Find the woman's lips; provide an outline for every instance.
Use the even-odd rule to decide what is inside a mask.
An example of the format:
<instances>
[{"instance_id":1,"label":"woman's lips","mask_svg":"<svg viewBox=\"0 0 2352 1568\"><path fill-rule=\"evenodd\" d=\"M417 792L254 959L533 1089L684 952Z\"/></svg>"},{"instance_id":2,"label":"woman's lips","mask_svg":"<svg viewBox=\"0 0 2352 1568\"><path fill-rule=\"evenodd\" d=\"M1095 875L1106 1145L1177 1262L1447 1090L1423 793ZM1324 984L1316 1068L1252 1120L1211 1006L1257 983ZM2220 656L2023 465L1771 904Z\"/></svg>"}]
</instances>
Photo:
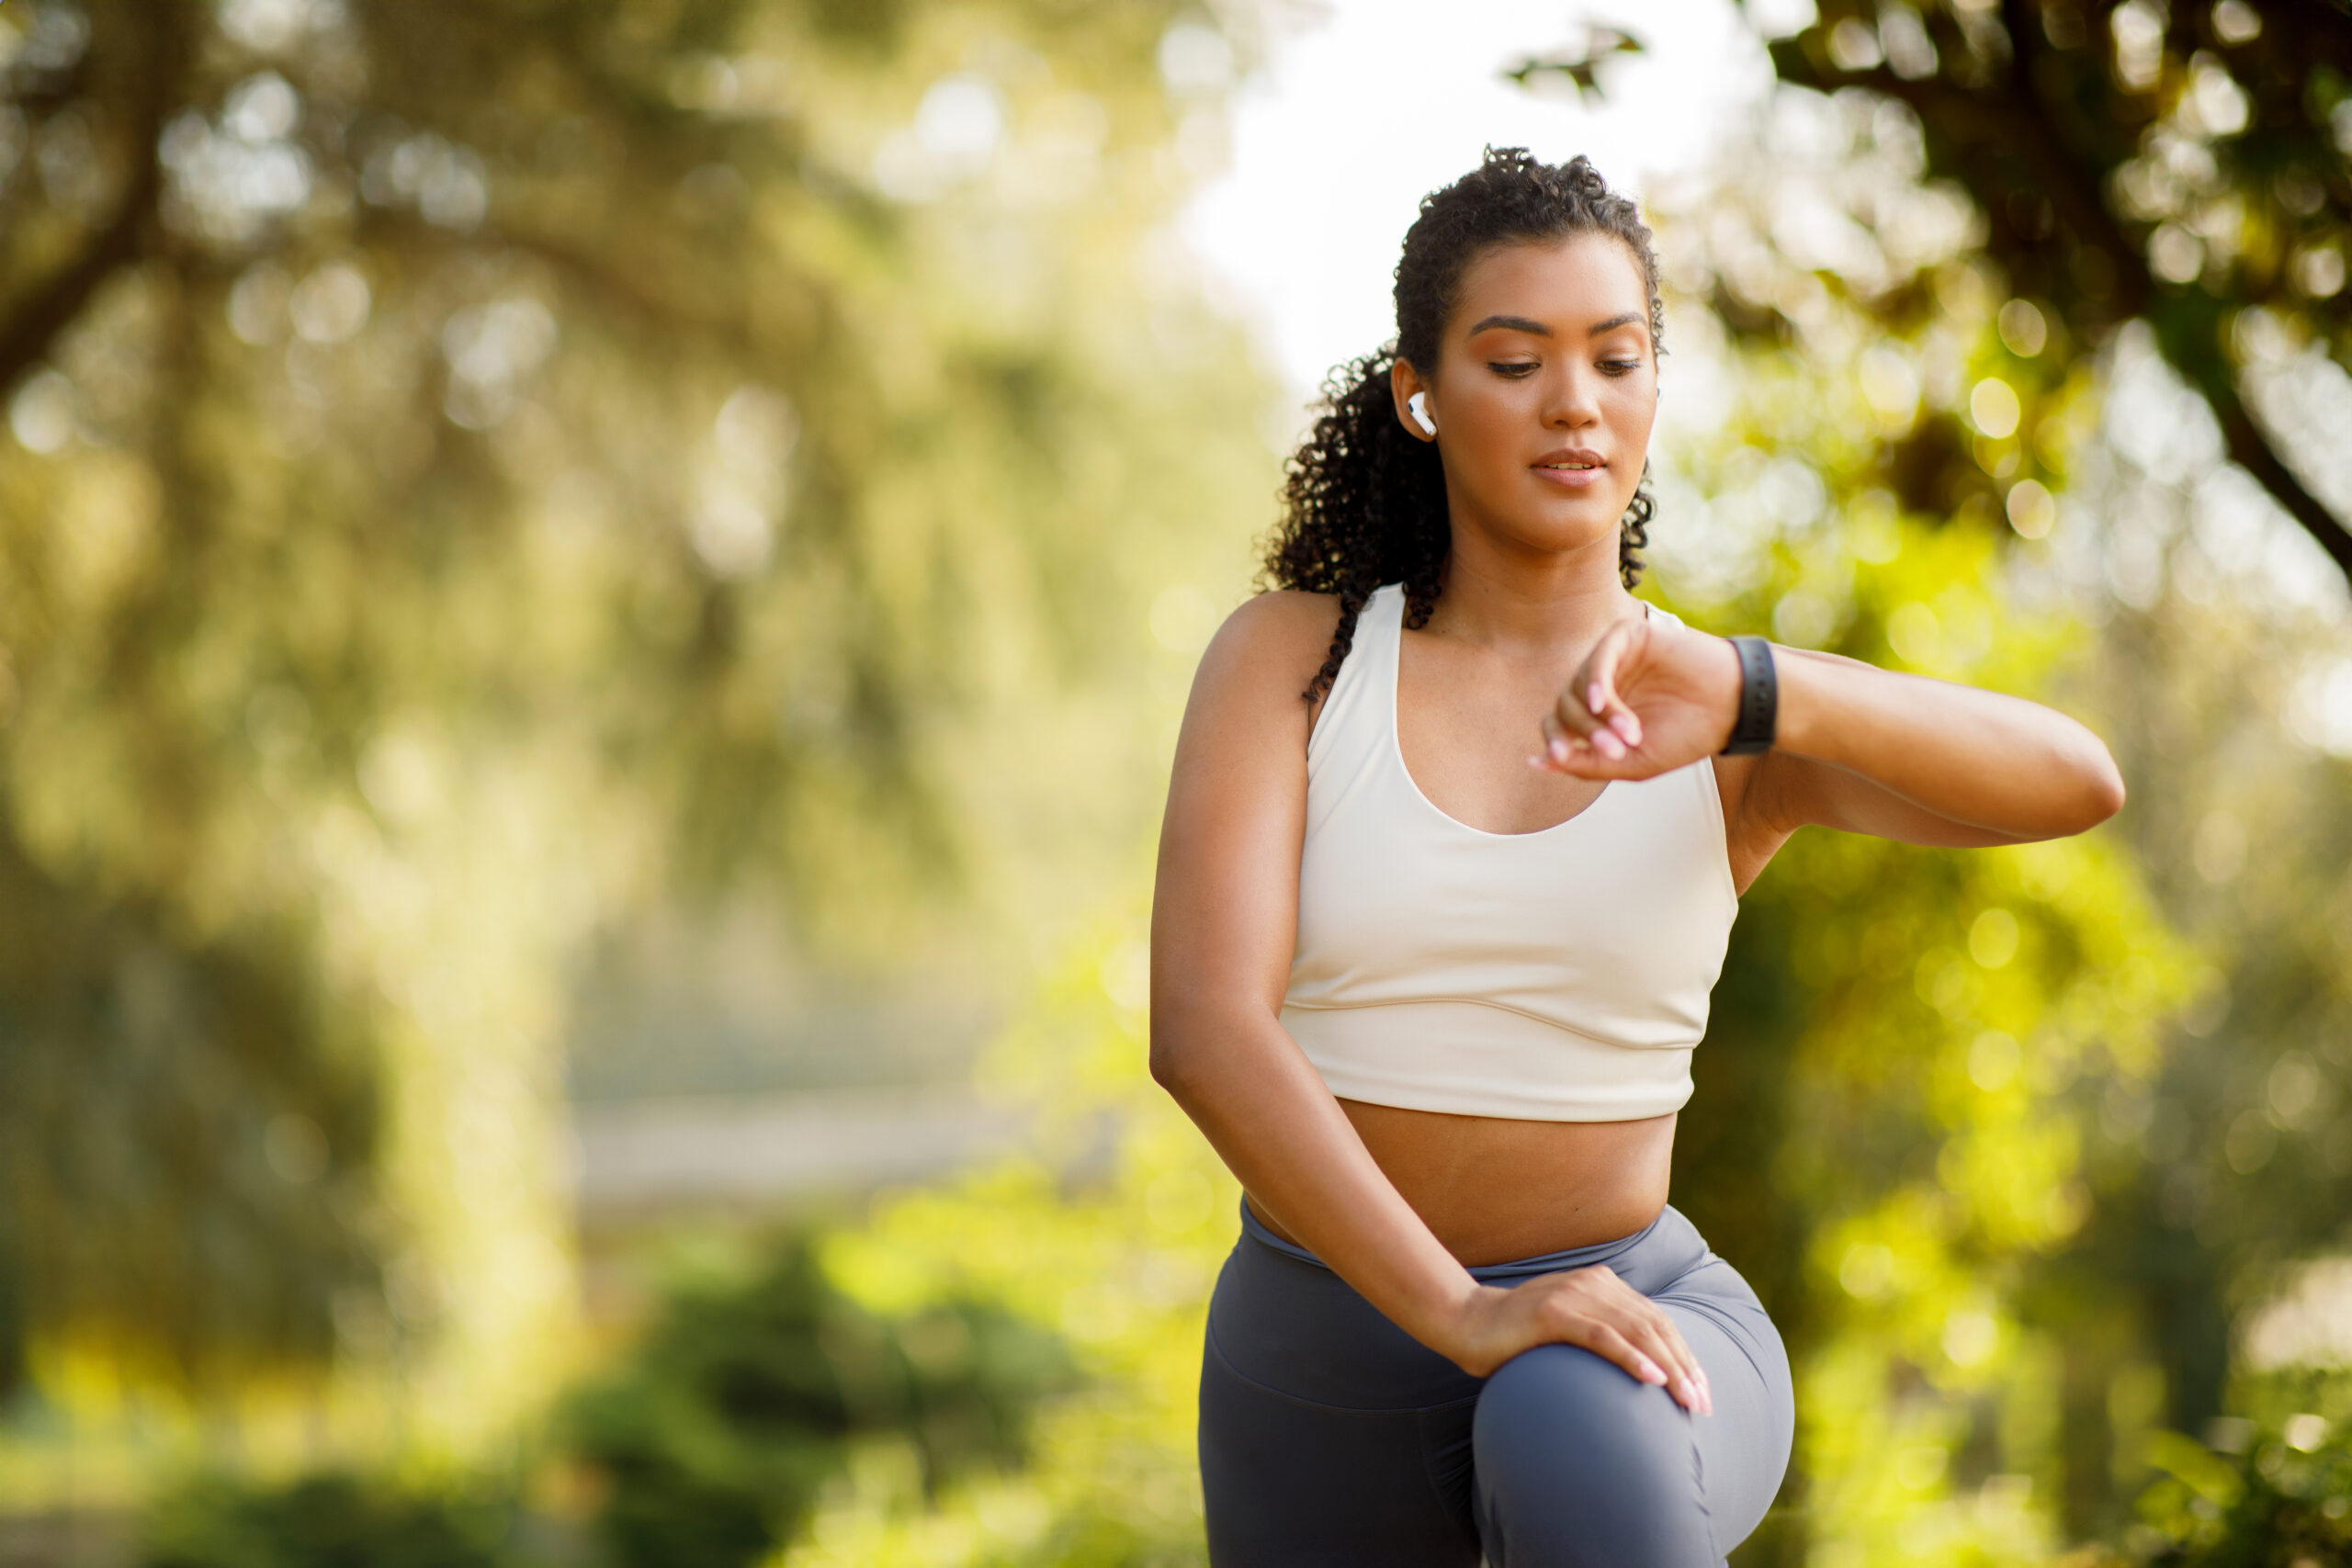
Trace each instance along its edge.
<instances>
[{"instance_id":1,"label":"woman's lips","mask_svg":"<svg viewBox=\"0 0 2352 1568\"><path fill-rule=\"evenodd\" d=\"M1588 468L1570 468L1536 465L1532 468L1539 479L1564 489L1579 491L1591 488L1598 484L1606 471L1606 464Z\"/></svg>"}]
</instances>

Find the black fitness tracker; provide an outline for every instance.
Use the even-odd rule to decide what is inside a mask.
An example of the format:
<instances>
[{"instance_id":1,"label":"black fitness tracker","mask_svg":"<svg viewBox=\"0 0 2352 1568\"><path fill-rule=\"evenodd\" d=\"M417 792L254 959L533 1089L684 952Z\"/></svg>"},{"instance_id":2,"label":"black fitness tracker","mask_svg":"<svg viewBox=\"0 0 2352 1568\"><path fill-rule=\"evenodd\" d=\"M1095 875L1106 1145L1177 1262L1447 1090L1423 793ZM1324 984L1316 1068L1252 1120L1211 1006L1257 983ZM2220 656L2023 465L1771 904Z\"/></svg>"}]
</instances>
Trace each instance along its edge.
<instances>
[{"instance_id":1,"label":"black fitness tracker","mask_svg":"<svg viewBox=\"0 0 2352 1568\"><path fill-rule=\"evenodd\" d=\"M1728 637L1739 659L1742 682L1736 719L1727 743L1722 749L1721 755L1740 755L1766 751L1774 742L1777 711L1777 685L1775 669L1769 641L1760 636L1740 635Z\"/></svg>"}]
</instances>

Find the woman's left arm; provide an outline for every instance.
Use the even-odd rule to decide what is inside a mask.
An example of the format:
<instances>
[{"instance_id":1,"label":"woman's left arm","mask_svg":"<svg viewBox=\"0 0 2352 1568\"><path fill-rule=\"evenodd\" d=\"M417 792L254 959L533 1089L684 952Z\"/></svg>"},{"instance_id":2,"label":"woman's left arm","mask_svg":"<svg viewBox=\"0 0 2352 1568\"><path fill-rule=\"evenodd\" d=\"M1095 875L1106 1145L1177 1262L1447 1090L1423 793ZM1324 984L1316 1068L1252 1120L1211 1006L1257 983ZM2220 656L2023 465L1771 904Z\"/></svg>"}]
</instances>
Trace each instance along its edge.
<instances>
[{"instance_id":1,"label":"woman's left arm","mask_svg":"<svg viewBox=\"0 0 2352 1568\"><path fill-rule=\"evenodd\" d=\"M1971 847L2016 843L2080 833L2114 814L2124 802L2123 782L2105 745L2087 727L2045 705L2007 694L1883 669L1832 654L1774 647L1780 709L1774 748L1762 755L1747 784L1747 810L1789 830L1810 823L1919 844Z\"/></svg>"},{"instance_id":2,"label":"woman's left arm","mask_svg":"<svg viewBox=\"0 0 2352 1568\"><path fill-rule=\"evenodd\" d=\"M1774 646L1779 712L1773 748L1741 768L1736 812L1775 843L1800 826L1818 825L1921 844L1968 847L2017 843L2078 833L2112 815L2124 802L2123 783L2104 744L2085 726L2039 703L1926 677L1890 671L1837 655ZM1740 695L1739 660L1727 640L1678 626L1635 621L1605 634L1544 719L1547 751L1536 765L1591 778L1645 778L1719 750L1730 736Z\"/></svg>"}]
</instances>

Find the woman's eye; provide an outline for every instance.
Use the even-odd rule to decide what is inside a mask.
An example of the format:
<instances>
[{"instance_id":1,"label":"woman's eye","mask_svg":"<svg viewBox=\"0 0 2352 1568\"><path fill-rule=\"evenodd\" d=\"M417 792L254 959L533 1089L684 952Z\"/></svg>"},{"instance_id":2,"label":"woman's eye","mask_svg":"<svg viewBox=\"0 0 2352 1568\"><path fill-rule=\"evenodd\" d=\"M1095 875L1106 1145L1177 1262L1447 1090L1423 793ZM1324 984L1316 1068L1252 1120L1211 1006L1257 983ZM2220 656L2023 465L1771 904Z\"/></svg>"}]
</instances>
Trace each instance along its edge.
<instances>
[{"instance_id":1,"label":"woman's eye","mask_svg":"<svg viewBox=\"0 0 2352 1568\"><path fill-rule=\"evenodd\" d=\"M1641 368L1643 362L1637 359L1619 359L1601 361L1600 367L1604 372L1613 376L1621 376Z\"/></svg>"},{"instance_id":2,"label":"woman's eye","mask_svg":"<svg viewBox=\"0 0 2352 1568\"><path fill-rule=\"evenodd\" d=\"M1532 362L1490 362L1489 367L1497 373L1513 378L1522 378L1537 369L1538 366Z\"/></svg>"}]
</instances>

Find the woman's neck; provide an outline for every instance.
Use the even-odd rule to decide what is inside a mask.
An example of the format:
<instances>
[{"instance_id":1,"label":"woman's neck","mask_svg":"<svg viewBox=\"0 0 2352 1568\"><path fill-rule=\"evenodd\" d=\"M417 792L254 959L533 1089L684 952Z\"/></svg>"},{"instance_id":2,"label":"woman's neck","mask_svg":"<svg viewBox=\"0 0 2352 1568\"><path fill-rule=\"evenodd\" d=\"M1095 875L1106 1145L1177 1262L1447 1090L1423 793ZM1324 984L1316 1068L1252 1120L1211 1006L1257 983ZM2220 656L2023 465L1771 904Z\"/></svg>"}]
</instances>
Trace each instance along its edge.
<instances>
[{"instance_id":1,"label":"woman's neck","mask_svg":"<svg viewBox=\"0 0 2352 1568\"><path fill-rule=\"evenodd\" d=\"M1537 553L1496 547L1495 543L1458 530L1442 573L1442 589L1426 630L1508 653L1556 651L1563 643L1580 645L1595 640L1610 624L1643 613L1621 580L1615 536L1571 551Z\"/></svg>"}]
</instances>

